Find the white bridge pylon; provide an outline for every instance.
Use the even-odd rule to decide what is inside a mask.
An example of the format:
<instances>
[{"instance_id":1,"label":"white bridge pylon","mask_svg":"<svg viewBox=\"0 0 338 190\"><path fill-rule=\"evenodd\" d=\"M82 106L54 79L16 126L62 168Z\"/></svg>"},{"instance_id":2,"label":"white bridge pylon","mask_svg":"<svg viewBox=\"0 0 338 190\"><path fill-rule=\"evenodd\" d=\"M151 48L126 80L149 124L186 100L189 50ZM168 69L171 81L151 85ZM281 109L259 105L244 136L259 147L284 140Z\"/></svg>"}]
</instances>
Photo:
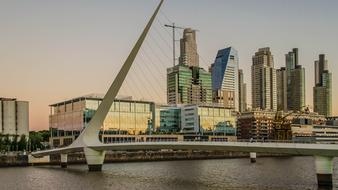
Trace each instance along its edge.
<instances>
[{"instance_id":1,"label":"white bridge pylon","mask_svg":"<svg viewBox=\"0 0 338 190\"><path fill-rule=\"evenodd\" d=\"M164 0L161 0L155 11L150 19L126 60L112 84L105 95L102 101L88 125L81 133L77 139L70 145L68 147L50 150L49 154L57 153L66 154L64 153L75 152L80 150L84 151L89 169L90 170L101 170L101 169L105 155L105 151L98 151L88 147L98 146L103 144L99 140L99 132L108 113L110 108L112 105L131 67L144 41L162 5ZM35 156L39 155L39 151L31 154ZM62 154L63 160L67 161L64 154L63 156Z\"/></svg>"}]
</instances>

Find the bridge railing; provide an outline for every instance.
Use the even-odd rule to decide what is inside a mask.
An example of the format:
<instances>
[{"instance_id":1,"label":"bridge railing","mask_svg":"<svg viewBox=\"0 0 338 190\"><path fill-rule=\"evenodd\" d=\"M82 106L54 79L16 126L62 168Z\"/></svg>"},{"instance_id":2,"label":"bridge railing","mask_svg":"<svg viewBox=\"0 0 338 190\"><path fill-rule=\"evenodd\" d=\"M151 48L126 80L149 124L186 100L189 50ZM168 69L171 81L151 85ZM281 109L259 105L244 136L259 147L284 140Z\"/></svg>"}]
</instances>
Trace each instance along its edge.
<instances>
[{"instance_id":1,"label":"bridge railing","mask_svg":"<svg viewBox=\"0 0 338 190\"><path fill-rule=\"evenodd\" d=\"M133 139L134 140L124 140L107 143L104 144L108 144L125 143L134 143L153 142L236 142L255 143L284 143L303 144L338 144L338 142L318 142L313 141L285 140L270 140L250 139L239 139L236 141L229 141L221 139L215 139L211 140L207 139L186 139L182 140L174 139L155 139L142 141Z\"/></svg>"}]
</instances>

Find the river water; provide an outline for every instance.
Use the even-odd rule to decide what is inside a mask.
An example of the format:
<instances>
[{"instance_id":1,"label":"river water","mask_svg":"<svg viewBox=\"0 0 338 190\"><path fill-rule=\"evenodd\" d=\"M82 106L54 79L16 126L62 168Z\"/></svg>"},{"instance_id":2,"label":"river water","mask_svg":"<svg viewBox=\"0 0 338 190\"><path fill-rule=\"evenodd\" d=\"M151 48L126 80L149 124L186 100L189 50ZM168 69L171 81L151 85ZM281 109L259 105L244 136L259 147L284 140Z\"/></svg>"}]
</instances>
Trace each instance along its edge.
<instances>
[{"instance_id":1,"label":"river water","mask_svg":"<svg viewBox=\"0 0 338 190\"><path fill-rule=\"evenodd\" d=\"M151 190L170 189L179 190L217 189L228 190L263 190L267 189L280 190L290 190L317 189L315 167L313 157L282 157L280 158L258 158L257 163L251 164L249 159L222 159L212 160L178 161L142 162L105 164L102 172L88 172L86 165L72 165L65 169L55 166L50 166L6 168L0 168L0 189L34 190L43 189L50 190L59 189L70 189L74 190L93 189L106 189ZM338 180L335 179L338 173L335 167L334 182L334 186L338 186ZM338 163L337 158L334 163Z\"/></svg>"}]
</instances>

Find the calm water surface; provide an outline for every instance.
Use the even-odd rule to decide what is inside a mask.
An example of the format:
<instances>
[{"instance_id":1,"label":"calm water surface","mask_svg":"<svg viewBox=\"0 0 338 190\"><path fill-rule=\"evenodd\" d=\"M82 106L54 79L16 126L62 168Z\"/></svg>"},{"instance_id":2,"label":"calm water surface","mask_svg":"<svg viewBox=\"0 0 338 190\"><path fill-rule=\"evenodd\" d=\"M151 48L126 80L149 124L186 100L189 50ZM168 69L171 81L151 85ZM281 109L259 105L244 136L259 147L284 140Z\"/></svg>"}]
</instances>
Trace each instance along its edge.
<instances>
[{"instance_id":1,"label":"calm water surface","mask_svg":"<svg viewBox=\"0 0 338 190\"><path fill-rule=\"evenodd\" d=\"M290 190L317 189L314 161L313 157L288 157L284 158L258 158L256 164L251 164L248 159L233 159L211 160L185 161L146 162L105 164L102 172L88 172L86 165L77 165L71 166L67 169L62 169L55 166L51 166L20 168L0 168L0 189L36 190L41 189L51 190L56 189L70 189L74 190L91 189L106 189L151 190L168 189L182 190L211 189L234 190L250 189L257 190L265 189L284 190ZM337 170L335 167L334 182L338 188L336 177ZM334 163L338 163L337 158Z\"/></svg>"}]
</instances>

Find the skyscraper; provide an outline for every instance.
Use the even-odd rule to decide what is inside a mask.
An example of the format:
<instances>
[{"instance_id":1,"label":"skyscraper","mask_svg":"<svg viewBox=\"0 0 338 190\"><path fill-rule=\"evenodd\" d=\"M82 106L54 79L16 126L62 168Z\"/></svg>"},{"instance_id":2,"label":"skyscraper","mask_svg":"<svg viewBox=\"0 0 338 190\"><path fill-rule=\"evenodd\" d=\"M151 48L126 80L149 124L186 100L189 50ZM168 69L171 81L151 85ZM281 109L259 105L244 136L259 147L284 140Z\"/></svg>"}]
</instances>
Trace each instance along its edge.
<instances>
[{"instance_id":1,"label":"skyscraper","mask_svg":"<svg viewBox=\"0 0 338 190\"><path fill-rule=\"evenodd\" d=\"M239 85L239 112L243 112L247 110L247 106L246 95L247 97L246 88L246 83L244 83L244 77L243 70L239 69L238 71Z\"/></svg>"},{"instance_id":2,"label":"skyscraper","mask_svg":"<svg viewBox=\"0 0 338 190\"><path fill-rule=\"evenodd\" d=\"M213 101L217 103L221 103L227 108L231 108L239 112L239 89L238 66L238 54L236 49L229 47L218 51L215 61L211 66L212 79L213 97Z\"/></svg>"},{"instance_id":3,"label":"skyscraper","mask_svg":"<svg viewBox=\"0 0 338 190\"><path fill-rule=\"evenodd\" d=\"M255 54L252 59L253 63L252 68L252 105L253 109L270 110L277 110L277 94L276 75L276 71L274 68L273 55L272 55L269 47L264 48L260 48Z\"/></svg>"},{"instance_id":4,"label":"skyscraper","mask_svg":"<svg viewBox=\"0 0 338 190\"><path fill-rule=\"evenodd\" d=\"M183 38L180 41L180 53L179 64L173 67L167 69L167 100L168 104L197 104L212 103L212 93L211 78L211 74L202 68L198 67L199 63L199 57L197 52L196 33L193 29L188 28L184 30Z\"/></svg>"},{"instance_id":5,"label":"skyscraper","mask_svg":"<svg viewBox=\"0 0 338 190\"><path fill-rule=\"evenodd\" d=\"M180 51L179 64L198 67L199 65L199 56L197 52L196 33L196 31L191 29L192 28L186 28L185 30L184 28L183 38L181 38L180 43Z\"/></svg>"},{"instance_id":6,"label":"skyscraper","mask_svg":"<svg viewBox=\"0 0 338 190\"><path fill-rule=\"evenodd\" d=\"M211 78L211 74L202 68L196 67L189 67L185 65L180 64L173 67L167 69L167 100L168 104L197 104L212 103L212 95Z\"/></svg>"},{"instance_id":7,"label":"skyscraper","mask_svg":"<svg viewBox=\"0 0 338 190\"><path fill-rule=\"evenodd\" d=\"M287 54L286 55L286 59L287 81L287 106L288 110L297 111L301 111L305 106L305 68L301 68L303 67L299 64L298 48L294 48L292 51Z\"/></svg>"},{"instance_id":8,"label":"skyscraper","mask_svg":"<svg viewBox=\"0 0 338 190\"><path fill-rule=\"evenodd\" d=\"M314 108L314 112L318 112L320 114L327 116L331 116L332 112L332 73L329 72L328 67L328 62L325 58L325 54L320 54L319 56L319 60L315 61L315 83L313 100Z\"/></svg>"},{"instance_id":9,"label":"skyscraper","mask_svg":"<svg viewBox=\"0 0 338 190\"><path fill-rule=\"evenodd\" d=\"M285 67L281 67L283 68L277 69L276 75L277 81L277 109L282 111L286 111L288 110L287 105L287 83L288 81L287 76L287 72Z\"/></svg>"},{"instance_id":10,"label":"skyscraper","mask_svg":"<svg viewBox=\"0 0 338 190\"><path fill-rule=\"evenodd\" d=\"M298 48L294 48L292 51L285 55L286 61L286 66L282 68L277 71L277 84L278 110L289 111L287 110L296 111L301 111L305 106L305 70L299 63L298 52Z\"/></svg>"}]
</instances>

